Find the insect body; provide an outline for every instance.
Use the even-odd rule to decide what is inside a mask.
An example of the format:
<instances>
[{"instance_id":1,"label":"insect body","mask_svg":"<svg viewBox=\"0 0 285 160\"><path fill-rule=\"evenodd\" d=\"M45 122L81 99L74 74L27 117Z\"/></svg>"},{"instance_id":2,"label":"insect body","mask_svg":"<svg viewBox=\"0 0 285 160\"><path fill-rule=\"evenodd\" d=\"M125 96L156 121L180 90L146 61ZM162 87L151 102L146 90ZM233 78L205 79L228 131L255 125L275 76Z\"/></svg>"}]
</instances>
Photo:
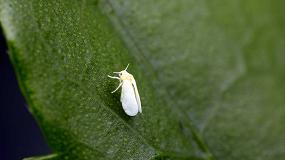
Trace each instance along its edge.
<instances>
[{"instance_id":1,"label":"insect body","mask_svg":"<svg viewBox=\"0 0 285 160\"><path fill-rule=\"evenodd\" d=\"M124 110L126 114L130 116L134 116L137 115L138 112L142 113L140 97L138 91L135 79L134 79L133 75L127 72L127 67L128 69L129 63L128 66L123 70L119 72L114 72L112 73L118 74L119 77L107 76L110 78L114 79L118 79L120 82L119 86L113 91L110 93L113 93L117 91L120 87L122 87L121 96L121 102Z\"/></svg>"}]
</instances>

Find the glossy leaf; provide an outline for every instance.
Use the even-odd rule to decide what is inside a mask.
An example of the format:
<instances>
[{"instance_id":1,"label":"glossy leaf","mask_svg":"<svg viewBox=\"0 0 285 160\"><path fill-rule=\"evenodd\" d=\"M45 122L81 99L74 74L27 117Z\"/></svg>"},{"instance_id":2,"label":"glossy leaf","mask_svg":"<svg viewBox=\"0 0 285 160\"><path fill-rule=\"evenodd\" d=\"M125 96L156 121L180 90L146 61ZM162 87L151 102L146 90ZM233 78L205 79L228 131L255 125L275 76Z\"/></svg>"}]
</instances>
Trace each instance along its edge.
<instances>
[{"instance_id":1,"label":"glossy leaf","mask_svg":"<svg viewBox=\"0 0 285 160\"><path fill-rule=\"evenodd\" d=\"M197 1L191 0L165 1L149 1L115 0L97 1L93 0L77 1L64 0L56 1L30 0L1 0L1 23L9 45L10 54L22 91L28 102L31 111L37 119L46 136L47 140L59 159L215 159L265 159L279 160L285 157L285 122L284 75L285 18L283 9L284 1L251 0L247 1ZM119 84L106 76L124 68L130 62L128 71L135 76L141 97L143 113L135 117L128 117L122 109L120 102L120 92L110 93Z\"/></svg>"}]
</instances>

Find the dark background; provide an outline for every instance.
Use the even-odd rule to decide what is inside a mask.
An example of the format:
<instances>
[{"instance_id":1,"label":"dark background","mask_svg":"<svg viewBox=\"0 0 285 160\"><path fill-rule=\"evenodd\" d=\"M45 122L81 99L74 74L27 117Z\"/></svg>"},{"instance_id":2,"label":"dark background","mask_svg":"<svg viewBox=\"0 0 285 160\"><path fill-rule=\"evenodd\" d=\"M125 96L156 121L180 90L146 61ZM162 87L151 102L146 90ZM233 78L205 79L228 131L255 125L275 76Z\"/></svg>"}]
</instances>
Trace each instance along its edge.
<instances>
[{"instance_id":1,"label":"dark background","mask_svg":"<svg viewBox=\"0 0 285 160\"><path fill-rule=\"evenodd\" d=\"M44 155L50 153L50 149L49 149L37 124L32 116L28 111L27 106L19 88L13 68L9 60L7 46L0 27L0 91L0 160L19 160L28 157L38 155Z\"/></svg>"}]
</instances>

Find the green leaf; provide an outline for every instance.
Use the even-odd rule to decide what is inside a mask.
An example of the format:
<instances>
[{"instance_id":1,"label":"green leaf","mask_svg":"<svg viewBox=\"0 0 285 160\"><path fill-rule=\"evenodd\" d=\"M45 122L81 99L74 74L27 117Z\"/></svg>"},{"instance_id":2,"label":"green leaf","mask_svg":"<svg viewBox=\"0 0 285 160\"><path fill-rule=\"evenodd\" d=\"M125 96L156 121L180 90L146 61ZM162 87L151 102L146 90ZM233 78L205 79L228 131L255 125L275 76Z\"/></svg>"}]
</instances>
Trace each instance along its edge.
<instances>
[{"instance_id":1,"label":"green leaf","mask_svg":"<svg viewBox=\"0 0 285 160\"><path fill-rule=\"evenodd\" d=\"M285 2L280 0L270 1L263 0L217 1L199 1L189 0L167 1L159 0L155 1L111 0L102 1L88 0L83 1L67 0L52 1L34 0L0 0L0 20L8 42L12 61L23 93L33 114L37 119L44 132L49 144L57 155L63 159L230 159L243 159L280 160L285 157L285 107L285 88L283 84L285 77L284 51L285 47L285 18L283 8ZM109 93L119 84L106 76L125 67L130 62L128 71L135 76L142 101L143 113L129 118L124 112L119 101L120 93Z\"/></svg>"}]
</instances>

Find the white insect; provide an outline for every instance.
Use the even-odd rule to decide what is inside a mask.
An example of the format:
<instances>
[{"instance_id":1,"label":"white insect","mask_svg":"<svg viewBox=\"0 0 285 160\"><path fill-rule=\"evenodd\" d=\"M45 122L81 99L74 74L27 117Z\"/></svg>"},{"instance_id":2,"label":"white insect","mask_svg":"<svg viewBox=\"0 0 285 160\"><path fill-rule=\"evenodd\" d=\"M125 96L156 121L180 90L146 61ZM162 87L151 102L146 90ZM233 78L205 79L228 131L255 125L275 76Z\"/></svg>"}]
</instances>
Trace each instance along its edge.
<instances>
[{"instance_id":1,"label":"white insect","mask_svg":"<svg viewBox=\"0 0 285 160\"><path fill-rule=\"evenodd\" d=\"M113 93L117 91L121 86L122 88L121 95L121 99L120 99L124 110L126 114L130 116L134 116L137 115L138 112L142 113L140 97L138 91L135 79L134 79L133 75L127 72L127 67L128 69L129 63L126 68L123 70L119 72L114 72L112 73L118 74L119 77L107 76L110 78L114 79L118 79L120 82L119 86L113 91L110 93Z\"/></svg>"}]
</instances>

